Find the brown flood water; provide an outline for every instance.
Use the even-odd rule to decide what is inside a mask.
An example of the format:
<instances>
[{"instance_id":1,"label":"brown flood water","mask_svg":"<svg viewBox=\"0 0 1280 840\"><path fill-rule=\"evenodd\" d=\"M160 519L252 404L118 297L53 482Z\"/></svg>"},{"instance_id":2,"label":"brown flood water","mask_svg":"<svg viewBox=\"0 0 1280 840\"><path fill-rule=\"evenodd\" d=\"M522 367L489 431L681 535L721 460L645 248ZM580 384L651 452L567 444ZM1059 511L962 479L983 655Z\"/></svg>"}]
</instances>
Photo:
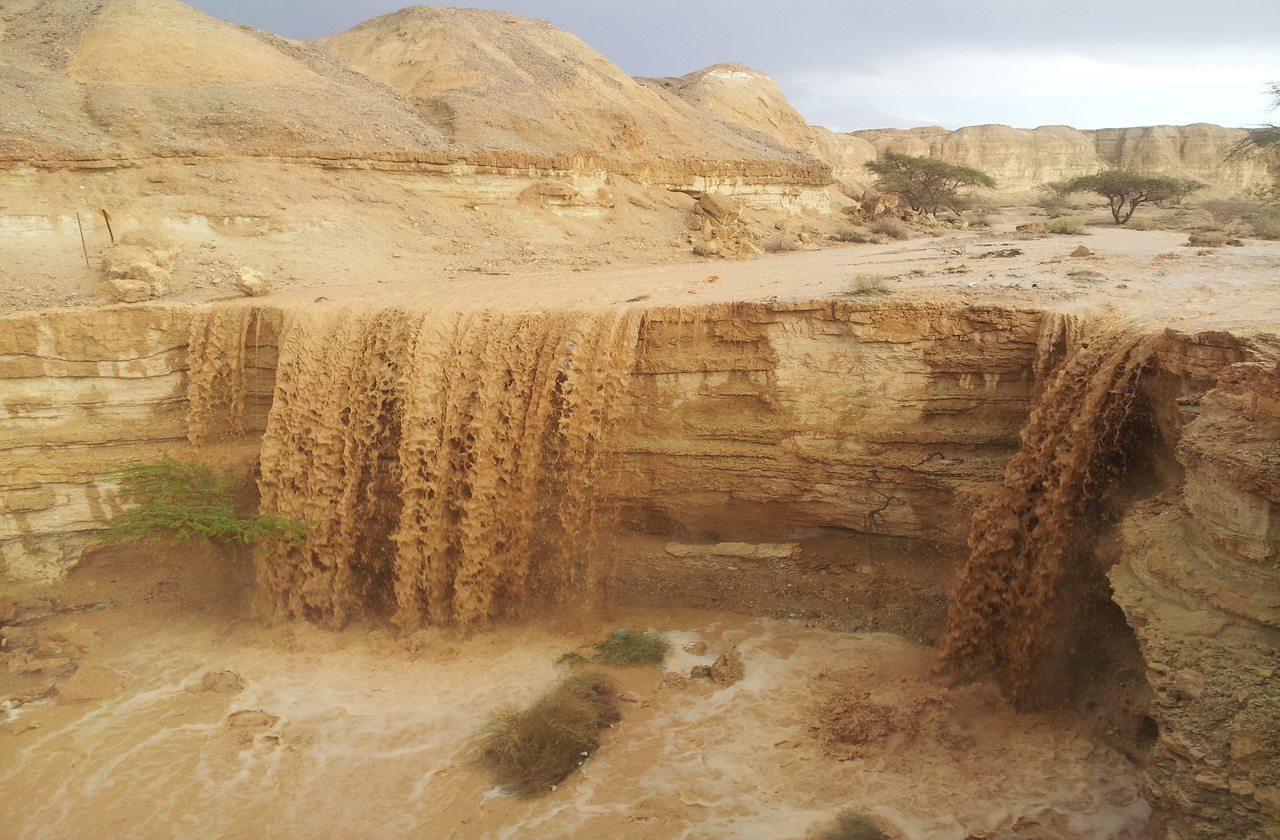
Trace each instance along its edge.
<instances>
[{"instance_id":1,"label":"brown flood water","mask_svg":"<svg viewBox=\"0 0 1280 840\"><path fill-rule=\"evenodd\" d=\"M0 741L0 827L12 838L524 838L803 838L846 805L865 810L896 838L962 840L968 835L1117 840L1142 837L1149 810L1139 793L1139 771L1119 755L1079 733L1068 719L1016 714L988 688L945 689L928 681L933 652L894 635L837 633L793 623L698 611L635 611L562 617L560 626L503 627L462 639L427 630L402 638L365 628L332 633L299 623L265 631L242 619L187 615L151 603L74 618L101 631L104 642L89 656L126 676L126 690L114 699L71 705L36 702L15 710ZM673 646L667 669L685 673L735 644L745 661L746 679L722 689L700 681L672 689L654 669L614 669L624 689L623 719L581 771L545 797L525 801L505 796L465 760L471 735L502 704L526 704L565 672L556 659L622 625L666 629ZM822 706L837 690L868 690L878 703L928 712L918 729L904 718L847 761L824 755L817 730ZM201 677L209 670L235 670L247 683L239 693L200 692ZM684 644L707 641L704 657L683 652ZM49 630L72 622L64 617L47 620ZM935 738L939 715L948 738Z\"/></svg>"}]
</instances>

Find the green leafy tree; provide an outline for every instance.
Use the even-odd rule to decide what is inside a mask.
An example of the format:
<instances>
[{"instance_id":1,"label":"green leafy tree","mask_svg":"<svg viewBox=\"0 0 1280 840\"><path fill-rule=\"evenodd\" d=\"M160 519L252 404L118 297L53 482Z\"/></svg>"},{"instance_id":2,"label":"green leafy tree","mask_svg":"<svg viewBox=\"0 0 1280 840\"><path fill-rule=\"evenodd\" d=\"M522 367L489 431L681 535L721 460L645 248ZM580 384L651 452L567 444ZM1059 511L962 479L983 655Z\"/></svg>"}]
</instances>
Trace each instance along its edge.
<instances>
[{"instance_id":1,"label":"green leafy tree","mask_svg":"<svg viewBox=\"0 0 1280 840\"><path fill-rule=\"evenodd\" d=\"M195 538L205 544L218 543L238 546L300 539L306 531L304 523L269 514L242 516L235 511L235 481L206 463L174 459L167 454L155 461L125 465L107 476L119 483L121 496L133 505L109 520L102 538L105 542L128 543L158 539L176 543Z\"/></svg>"},{"instance_id":2,"label":"green leafy tree","mask_svg":"<svg viewBox=\"0 0 1280 840\"><path fill-rule=\"evenodd\" d=\"M1175 197L1182 187L1182 182L1172 177L1143 175L1129 170L1107 170L1096 174L1077 177L1066 183L1066 192L1092 192L1107 199L1116 224L1126 224L1139 205L1150 202L1156 203Z\"/></svg>"},{"instance_id":3,"label":"green leafy tree","mask_svg":"<svg viewBox=\"0 0 1280 840\"><path fill-rule=\"evenodd\" d=\"M992 177L979 170L933 158L896 153L887 153L881 158L864 165L877 176L879 191L897 196L915 211L935 216L939 209L957 207L966 190L975 187L993 188L996 184Z\"/></svg>"}]
</instances>

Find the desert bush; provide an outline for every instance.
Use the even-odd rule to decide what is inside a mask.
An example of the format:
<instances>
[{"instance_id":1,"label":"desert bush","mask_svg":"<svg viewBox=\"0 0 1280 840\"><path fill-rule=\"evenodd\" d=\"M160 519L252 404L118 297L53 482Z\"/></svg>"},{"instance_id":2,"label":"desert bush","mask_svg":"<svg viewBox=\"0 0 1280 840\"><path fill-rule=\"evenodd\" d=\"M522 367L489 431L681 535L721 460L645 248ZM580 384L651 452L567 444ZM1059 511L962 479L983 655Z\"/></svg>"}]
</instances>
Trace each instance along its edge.
<instances>
[{"instance_id":1,"label":"desert bush","mask_svg":"<svg viewBox=\"0 0 1280 840\"><path fill-rule=\"evenodd\" d=\"M570 775L599 747L601 730L620 720L617 689L607 676L593 671L571 677L556 684L525 710L508 708L499 711L481 730L472 760L491 771L496 783L524 798L547 792Z\"/></svg>"},{"instance_id":2,"label":"desert bush","mask_svg":"<svg viewBox=\"0 0 1280 840\"><path fill-rule=\"evenodd\" d=\"M886 294L890 293L889 280L886 276L877 274L859 273L850 279L844 290L844 295L859 296Z\"/></svg>"},{"instance_id":3,"label":"desert bush","mask_svg":"<svg viewBox=\"0 0 1280 840\"><path fill-rule=\"evenodd\" d=\"M828 236L828 238L834 241L861 244L882 244L888 240L881 234L870 232L866 230L854 227L848 227Z\"/></svg>"},{"instance_id":4,"label":"desert bush","mask_svg":"<svg viewBox=\"0 0 1280 840\"><path fill-rule=\"evenodd\" d=\"M662 664L669 649L669 644L664 634L659 631L632 632L624 629L614 633L608 640L597 647L599 661L605 664L627 666L650 665L657 666Z\"/></svg>"},{"instance_id":5,"label":"desert bush","mask_svg":"<svg viewBox=\"0 0 1280 840\"><path fill-rule=\"evenodd\" d=\"M1273 204L1247 200L1218 200L1204 202L1203 209L1209 213L1218 224L1219 228L1240 236L1250 236L1262 239L1275 240L1280 239L1280 208Z\"/></svg>"},{"instance_id":6,"label":"desert bush","mask_svg":"<svg viewBox=\"0 0 1280 840\"><path fill-rule=\"evenodd\" d=\"M784 232L777 232L765 238L762 243L762 249L769 253L790 252L801 250L801 244L799 240L795 235Z\"/></svg>"},{"instance_id":7,"label":"desert bush","mask_svg":"<svg viewBox=\"0 0 1280 840\"><path fill-rule=\"evenodd\" d=\"M1253 215L1248 221L1253 230L1253 236L1256 238L1275 241L1280 239L1280 208L1272 207Z\"/></svg>"},{"instance_id":8,"label":"desert bush","mask_svg":"<svg viewBox=\"0 0 1280 840\"><path fill-rule=\"evenodd\" d=\"M303 523L270 514L240 516L235 509L235 480L203 462L174 459L166 454L156 461L135 463L120 467L106 477L119 483L122 499L135 504L110 519L101 538L106 542L134 543L140 541L162 539L175 543L194 538L205 544L215 542L244 545L301 539L306 529Z\"/></svg>"},{"instance_id":9,"label":"desert bush","mask_svg":"<svg viewBox=\"0 0 1280 840\"><path fill-rule=\"evenodd\" d=\"M887 836L867 817L850 807L837 812L834 823L819 834L820 840L888 840Z\"/></svg>"},{"instance_id":10,"label":"desert bush","mask_svg":"<svg viewBox=\"0 0 1280 840\"><path fill-rule=\"evenodd\" d=\"M1148 219L1139 219L1131 220L1128 226L1130 229L1140 231L1152 231L1161 229L1161 224L1155 220L1147 218Z\"/></svg>"},{"instance_id":11,"label":"desert bush","mask_svg":"<svg viewBox=\"0 0 1280 840\"><path fill-rule=\"evenodd\" d=\"M1086 233L1086 223L1084 219L1079 217L1062 217L1050 221L1046 226L1046 230L1052 233L1068 235L1082 235Z\"/></svg>"},{"instance_id":12,"label":"desert bush","mask_svg":"<svg viewBox=\"0 0 1280 840\"><path fill-rule=\"evenodd\" d=\"M910 228L906 223L899 219L891 217L884 217L871 222L869 229L874 233L878 233L896 240L906 240L910 238L911 232Z\"/></svg>"},{"instance_id":13,"label":"desert bush","mask_svg":"<svg viewBox=\"0 0 1280 840\"><path fill-rule=\"evenodd\" d=\"M700 240L693 244L692 251L695 255L707 257L716 256L720 253L721 249L720 242L713 240Z\"/></svg>"},{"instance_id":14,"label":"desert bush","mask_svg":"<svg viewBox=\"0 0 1280 840\"><path fill-rule=\"evenodd\" d=\"M1051 218L1057 218L1068 214L1073 209L1071 204L1065 197L1052 193L1037 198L1036 204Z\"/></svg>"}]
</instances>

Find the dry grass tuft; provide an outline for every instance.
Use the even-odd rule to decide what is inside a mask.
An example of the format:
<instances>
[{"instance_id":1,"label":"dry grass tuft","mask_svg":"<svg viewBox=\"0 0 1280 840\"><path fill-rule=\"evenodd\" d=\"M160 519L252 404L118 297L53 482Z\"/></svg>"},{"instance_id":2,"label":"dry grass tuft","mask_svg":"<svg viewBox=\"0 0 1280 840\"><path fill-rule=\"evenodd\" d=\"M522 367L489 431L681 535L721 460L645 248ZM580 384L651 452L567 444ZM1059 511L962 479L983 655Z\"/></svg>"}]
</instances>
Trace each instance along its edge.
<instances>
[{"instance_id":1,"label":"dry grass tuft","mask_svg":"<svg viewBox=\"0 0 1280 840\"><path fill-rule=\"evenodd\" d=\"M873 221L869 227L872 232L881 234L896 240L909 240L911 233L911 229L906 223L896 218L886 217Z\"/></svg>"},{"instance_id":2,"label":"dry grass tuft","mask_svg":"<svg viewBox=\"0 0 1280 840\"><path fill-rule=\"evenodd\" d=\"M570 677L552 687L526 710L506 709L497 713L481 732L474 756L476 762L491 770L496 782L521 797L531 797L547 792L564 780L599 747L601 730L620 720L617 689L605 674L589 672Z\"/></svg>"},{"instance_id":3,"label":"dry grass tuft","mask_svg":"<svg viewBox=\"0 0 1280 840\"><path fill-rule=\"evenodd\" d=\"M605 664L623 666L653 665L658 666L662 664L669 649L669 644L665 636L659 631L647 631L637 633L628 631L616 633L604 643L598 646L599 661Z\"/></svg>"},{"instance_id":4,"label":"dry grass tuft","mask_svg":"<svg viewBox=\"0 0 1280 840\"><path fill-rule=\"evenodd\" d=\"M867 817L851 808L840 810L836 815L834 824L819 835L819 840L888 840L887 836Z\"/></svg>"}]
</instances>

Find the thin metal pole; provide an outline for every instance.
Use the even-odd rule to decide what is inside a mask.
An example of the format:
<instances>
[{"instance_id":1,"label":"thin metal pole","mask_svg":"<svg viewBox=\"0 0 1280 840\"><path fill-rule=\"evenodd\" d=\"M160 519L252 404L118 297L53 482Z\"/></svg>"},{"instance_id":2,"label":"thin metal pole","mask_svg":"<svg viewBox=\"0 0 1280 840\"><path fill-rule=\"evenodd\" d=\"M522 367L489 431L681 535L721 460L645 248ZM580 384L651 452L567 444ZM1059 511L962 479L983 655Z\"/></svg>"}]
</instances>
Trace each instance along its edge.
<instances>
[{"instance_id":1,"label":"thin metal pole","mask_svg":"<svg viewBox=\"0 0 1280 840\"><path fill-rule=\"evenodd\" d=\"M87 269L91 271L92 270L87 253L87 247L85 240L81 218L79 213L77 210L76 217L83 249Z\"/></svg>"}]
</instances>

